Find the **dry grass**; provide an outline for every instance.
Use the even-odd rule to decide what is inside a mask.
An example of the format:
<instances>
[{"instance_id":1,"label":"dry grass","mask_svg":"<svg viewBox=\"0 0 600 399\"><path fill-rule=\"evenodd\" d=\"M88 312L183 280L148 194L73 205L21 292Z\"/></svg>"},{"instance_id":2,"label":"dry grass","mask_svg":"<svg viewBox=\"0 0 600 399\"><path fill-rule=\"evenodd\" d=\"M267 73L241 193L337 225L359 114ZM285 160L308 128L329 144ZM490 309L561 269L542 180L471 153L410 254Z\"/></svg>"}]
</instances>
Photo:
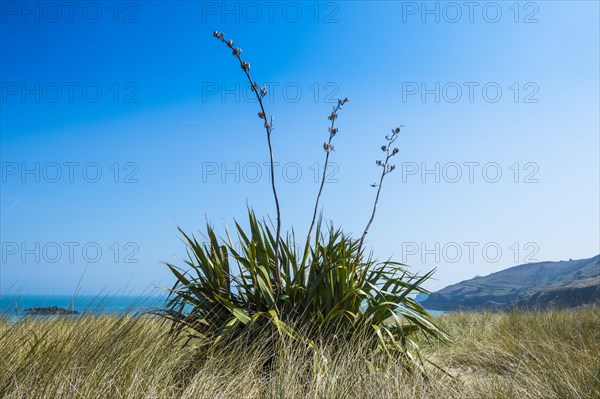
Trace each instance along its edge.
<instances>
[{"instance_id":1,"label":"dry grass","mask_svg":"<svg viewBox=\"0 0 600 399\"><path fill-rule=\"evenodd\" d=\"M499 314L485 313L459 313L441 316L440 323L456 340L450 345L425 344L425 352L446 369L454 378L432 371L429 380L405 373L401 362L375 355L367 359L360 340L336 349L330 344L319 344L316 352L292 342L283 343L277 349L276 363L268 367L267 357L274 350L259 342L247 342L215 351L202 351L170 339L164 326L157 319L110 316L22 320L11 325L5 320L0 321L0 398L254 398L506 398L600 398L600 307L570 311L520 312Z\"/></svg>"}]
</instances>

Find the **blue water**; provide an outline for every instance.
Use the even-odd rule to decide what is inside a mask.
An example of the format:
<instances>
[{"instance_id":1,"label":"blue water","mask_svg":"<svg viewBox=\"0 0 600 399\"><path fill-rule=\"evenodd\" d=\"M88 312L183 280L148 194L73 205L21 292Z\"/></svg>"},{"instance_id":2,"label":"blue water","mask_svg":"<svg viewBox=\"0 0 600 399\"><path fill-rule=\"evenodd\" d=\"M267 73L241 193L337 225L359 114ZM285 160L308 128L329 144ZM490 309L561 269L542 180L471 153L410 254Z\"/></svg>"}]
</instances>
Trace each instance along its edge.
<instances>
[{"instance_id":1,"label":"blue water","mask_svg":"<svg viewBox=\"0 0 600 399\"><path fill-rule=\"evenodd\" d=\"M164 302L164 298L155 296L100 296L82 295L78 296L64 295L8 295L0 297L0 314L11 316L18 316L24 314L25 309L37 307L50 307L54 306L83 313L120 314L152 310L159 308Z\"/></svg>"},{"instance_id":2,"label":"blue water","mask_svg":"<svg viewBox=\"0 0 600 399\"><path fill-rule=\"evenodd\" d=\"M5 295L0 297L0 314L10 317L20 316L25 314L25 309L37 307L50 307L54 306L65 309L78 311L81 314L85 313L106 314L121 314L142 312L161 308L164 303L164 297L152 296L100 296L82 295L78 296L64 295ZM429 310L431 316L438 316L444 313L443 311Z\"/></svg>"}]
</instances>

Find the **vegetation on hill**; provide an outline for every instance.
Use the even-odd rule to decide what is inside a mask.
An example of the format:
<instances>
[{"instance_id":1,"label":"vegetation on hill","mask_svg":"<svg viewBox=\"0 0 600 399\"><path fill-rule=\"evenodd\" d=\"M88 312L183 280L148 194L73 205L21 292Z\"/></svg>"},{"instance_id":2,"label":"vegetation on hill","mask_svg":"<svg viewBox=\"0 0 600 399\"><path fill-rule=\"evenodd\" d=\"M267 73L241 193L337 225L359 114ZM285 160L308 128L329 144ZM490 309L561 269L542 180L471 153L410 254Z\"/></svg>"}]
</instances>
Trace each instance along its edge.
<instances>
[{"instance_id":1,"label":"vegetation on hill","mask_svg":"<svg viewBox=\"0 0 600 399\"><path fill-rule=\"evenodd\" d=\"M483 277L479 276L447 287L432 294L420 302L424 306L429 309L444 310L448 311L461 310L506 309L512 307L537 308L557 307L564 308L575 307L595 303L600 303L600 254L592 258L566 261L530 263L509 268Z\"/></svg>"}]
</instances>

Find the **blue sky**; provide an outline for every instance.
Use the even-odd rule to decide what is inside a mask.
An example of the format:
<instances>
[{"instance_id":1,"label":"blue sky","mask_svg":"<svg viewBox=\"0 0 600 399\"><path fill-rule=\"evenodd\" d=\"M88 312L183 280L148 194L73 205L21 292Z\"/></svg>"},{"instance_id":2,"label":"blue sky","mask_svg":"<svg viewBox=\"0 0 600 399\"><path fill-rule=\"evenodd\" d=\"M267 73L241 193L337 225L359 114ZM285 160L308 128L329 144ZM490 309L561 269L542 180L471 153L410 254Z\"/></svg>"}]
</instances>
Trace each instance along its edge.
<instances>
[{"instance_id":1,"label":"blue sky","mask_svg":"<svg viewBox=\"0 0 600 399\"><path fill-rule=\"evenodd\" d=\"M79 286L83 293L138 293L172 281L162 261L177 262L186 254L175 226L191 232L202 231L207 219L219 227L244 217L248 204L261 216L275 215L268 177L266 139L242 71L228 49L211 36L214 29L222 31L242 49L254 79L270 87L267 112L276 116L273 138L284 228L306 233L318 185L314 176L322 169L331 101L348 96L351 101L341 110L330 179L322 202L325 219L359 236L367 222L375 191L368 185L377 179L376 160L385 135L395 125L404 124L394 174L387 175L377 216L367 240L377 257L405 261L417 272L438 268L431 289L529 261L592 257L600 252L599 121L599 2L459 2L193 2L189 1L79 2L72 9L63 3L3 1L1 28L1 234L0 293L70 294Z\"/></svg>"}]
</instances>

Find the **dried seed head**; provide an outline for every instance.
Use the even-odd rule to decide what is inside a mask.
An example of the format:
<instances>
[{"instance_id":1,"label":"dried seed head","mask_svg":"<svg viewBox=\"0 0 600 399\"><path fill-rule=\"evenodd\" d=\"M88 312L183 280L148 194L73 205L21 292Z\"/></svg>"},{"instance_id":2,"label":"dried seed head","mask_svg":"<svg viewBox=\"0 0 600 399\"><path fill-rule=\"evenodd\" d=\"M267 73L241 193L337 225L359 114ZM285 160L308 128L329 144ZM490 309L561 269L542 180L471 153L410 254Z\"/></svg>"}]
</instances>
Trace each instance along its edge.
<instances>
[{"instance_id":1,"label":"dried seed head","mask_svg":"<svg viewBox=\"0 0 600 399\"><path fill-rule=\"evenodd\" d=\"M331 121L335 121L333 120L337 119L337 113L334 111L333 111L328 118Z\"/></svg>"},{"instance_id":2,"label":"dried seed head","mask_svg":"<svg viewBox=\"0 0 600 399\"><path fill-rule=\"evenodd\" d=\"M395 135L396 134L400 133L400 127L396 127L394 130Z\"/></svg>"},{"instance_id":3,"label":"dried seed head","mask_svg":"<svg viewBox=\"0 0 600 399\"><path fill-rule=\"evenodd\" d=\"M233 40L230 39L227 43L227 46L231 48L233 45Z\"/></svg>"},{"instance_id":4,"label":"dried seed head","mask_svg":"<svg viewBox=\"0 0 600 399\"><path fill-rule=\"evenodd\" d=\"M267 93L267 91L266 86L263 86L260 90L261 95L264 97Z\"/></svg>"},{"instance_id":5,"label":"dried seed head","mask_svg":"<svg viewBox=\"0 0 600 399\"><path fill-rule=\"evenodd\" d=\"M242 51L240 48L235 47L234 49L233 47L232 53L234 56L238 56L241 55Z\"/></svg>"},{"instance_id":6,"label":"dried seed head","mask_svg":"<svg viewBox=\"0 0 600 399\"><path fill-rule=\"evenodd\" d=\"M385 152L386 150L387 152L387 146L383 145L382 147L381 145L381 150Z\"/></svg>"},{"instance_id":7,"label":"dried seed head","mask_svg":"<svg viewBox=\"0 0 600 399\"><path fill-rule=\"evenodd\" d=\"M338 132L338 128L333 127L335 128L333 128L329 127L328 130L332 136L336 134Z\"/></svg>"},{"instance_id":8,"label":"dried seed head","mask_svg":"<svg viewBox=\"0 0 600 399\"><path fill-rule=\"evenodd\" d=\"M328 152L332 151L334 150L334 146L328 143L324 143L323 146L324 150Z\"/></svg>"},{"instance_id":9,"label":"dried seed head","mask_svg":"<svg viewBox=\"0 0 600 399\"><path fill-rule=\"evenodd\" d=\"M398 153L399 151L399 150L397 147L393 149L392 154L394 155Z\"/></svg>"},{"instance_id":10,"label":"dried seed head","mask_svg":"<svg viewBox=\"0 0 600 399\"><path fill-rule=\"evenodd\" d=\"M379 166L384 166L383 162L380 160L376 160L376 165Z\"/></svg>"},{"instance_id":11,"label":"dried seed head","mask_svg":"<svg viewBox=\"0 0 600 399\"><path fill-rule=\"evenodd\" d=\"M258 113L258 117L262 119L265 119L265 113L261 111L259 112Z\"/></svg>"},{"instance_id":12,"label":"dried seed head","mask_svg":"<svg viewBox=\"0 0 600 399\"><path fill-rule=\"evenodd\" d=\"M264 122L264 126L266 129L270 129L271 127L270 123L266 121Z\"/></svg>"},{"instance_id":13,"label":"dried seed head","mask_svg":"<svg viewBox=\"0 0 600 399\"><path fill-rule=\"evenodd\" d=\"M248 62L244 61L241 63L241 67L245 72L246 70L246 72L250 70L250 64Z\"/></svg>"},{"instance_id":14,"label":"dried seed head","mask_svg":"<svg viewBox=\"0 0 600 399\"><path fill-rule=\"evenodd\" d=\"M219 32L215 30L213 33L213 36L218 38L219 36Z\"/></svg>"},{"instance_id":15,"label":"dried seed head","mask_svg":"<svg viewBox=\"0 0 600 399\"><path fill-rule=\"evenodd\" d=\"M252 90L254 91L258 90L258 88L259 86L257 82L253 82L252 85Z\"/></svg>"}]
</instances>

